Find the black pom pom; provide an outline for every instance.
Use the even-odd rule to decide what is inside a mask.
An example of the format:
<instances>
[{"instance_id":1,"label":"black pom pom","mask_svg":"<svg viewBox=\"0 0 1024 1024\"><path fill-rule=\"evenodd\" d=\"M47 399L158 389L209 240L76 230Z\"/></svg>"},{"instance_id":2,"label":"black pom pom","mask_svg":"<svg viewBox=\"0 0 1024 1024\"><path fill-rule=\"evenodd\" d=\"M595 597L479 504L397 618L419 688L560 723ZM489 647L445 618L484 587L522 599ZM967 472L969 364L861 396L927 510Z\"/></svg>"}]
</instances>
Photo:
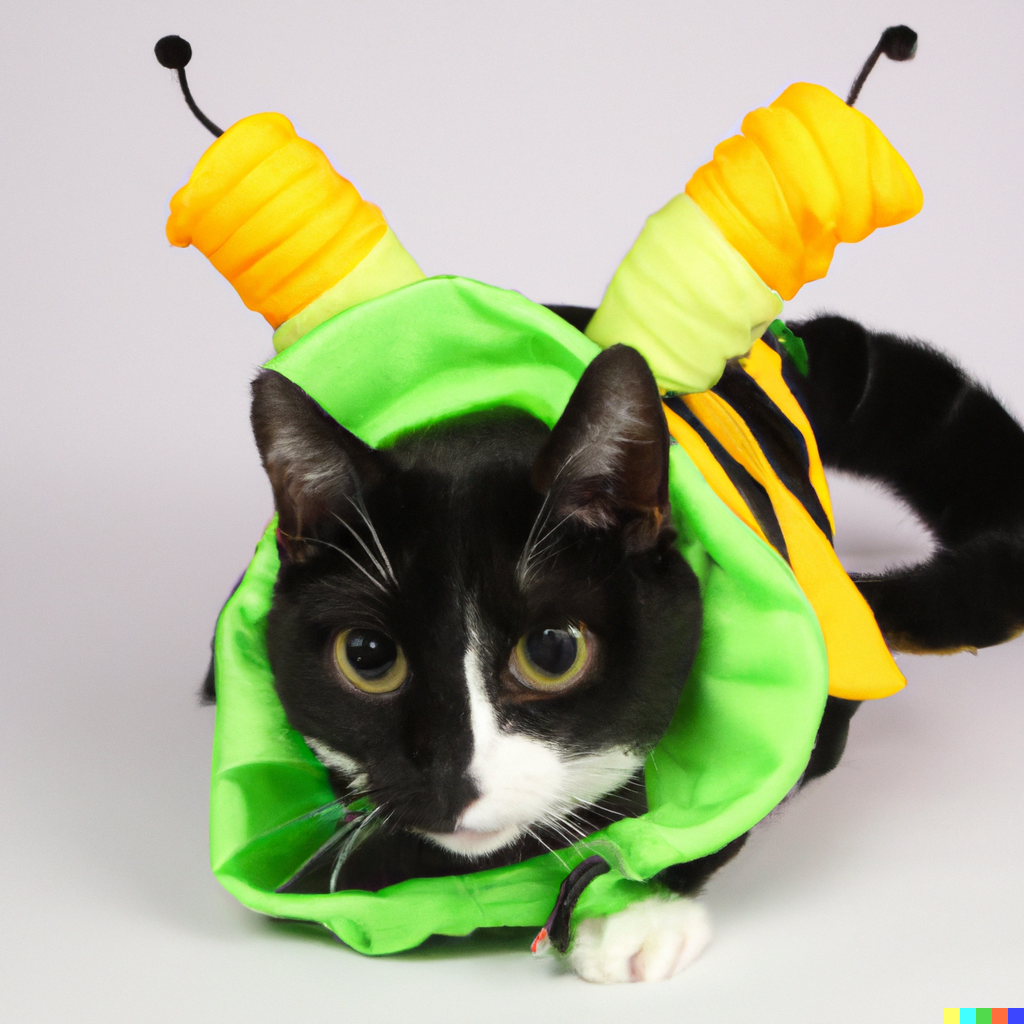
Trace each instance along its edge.
<instances>
[{"instance_id":1,"label":"black pom pom","mask_svg":"<svg viewBox=\"0 0 1024 1024\"><path fill-rule=\"evenodd\" d=\"M882 52L890 59L896 61L904 61L913 58L916 53L918 36L914 30L904 25L890 26L883 32L879 44Z\"/></svg>"},{"instance_id":2,"label":"black pom pom","mask_svg":"<svg viewBox=\"0 0 1024 1024\"><path fill-rule=\"evenodd\" d=\"M187 104L194 115L212 134L218 137L223 133L221 129L206 117L195 103L188 85L185 68L192 56L192 49L188 41L176 35L168 35L160 39L154 47L154 51L159 63L166 68L176 70L182 92Z\"/></svg>"},{"instance_id":3,"label":"black pom pom","mask_svg":"<svg viewBox=\"0 0 1024 1024\"><path fill-rule=\"evenodd\" d=\"M154 50L158 62L167 69L182 70L189 62L192 56L192 49L188 41L177 35L169 35L161 38L156 44Z\"/></svg>"}]
</instances>

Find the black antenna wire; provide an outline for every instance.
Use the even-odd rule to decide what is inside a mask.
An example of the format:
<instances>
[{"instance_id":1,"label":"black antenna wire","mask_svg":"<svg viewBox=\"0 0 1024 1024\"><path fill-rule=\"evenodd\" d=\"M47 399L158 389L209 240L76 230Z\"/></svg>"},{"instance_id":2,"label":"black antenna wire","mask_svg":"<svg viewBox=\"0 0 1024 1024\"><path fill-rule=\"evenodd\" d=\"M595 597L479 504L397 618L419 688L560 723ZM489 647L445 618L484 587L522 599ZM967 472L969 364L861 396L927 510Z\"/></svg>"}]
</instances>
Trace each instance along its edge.
<instances>
[{"instance_id":1,"label":"black antenna wire","mask_svg":"<svg viewBox=\"0 0 1024 1024\"><path fill-rule=\"evenodd\" d=\"M222 136L223 131L204 114L194 101L187 82L185 67L192 58L192 49L188 41L177 35L169 35L161 38L156 44L154 50L158 62L166 68L175 70L187 105L198 121L216 137Z\"/></svg>"},{"instance_id":2,"label":"black antenna wire","mask_svg":"<svg viewBox=\"0 0 1024 1024\"><path fill-rule=\"evenodd\" d=\"M896 61L905 61L915 57L918 37L915 31L903 24L885 29L874 49L867 59L852 86L846 104L853 107L868 76L883 53L890 59Z\"/></svg>"}]
</instances>

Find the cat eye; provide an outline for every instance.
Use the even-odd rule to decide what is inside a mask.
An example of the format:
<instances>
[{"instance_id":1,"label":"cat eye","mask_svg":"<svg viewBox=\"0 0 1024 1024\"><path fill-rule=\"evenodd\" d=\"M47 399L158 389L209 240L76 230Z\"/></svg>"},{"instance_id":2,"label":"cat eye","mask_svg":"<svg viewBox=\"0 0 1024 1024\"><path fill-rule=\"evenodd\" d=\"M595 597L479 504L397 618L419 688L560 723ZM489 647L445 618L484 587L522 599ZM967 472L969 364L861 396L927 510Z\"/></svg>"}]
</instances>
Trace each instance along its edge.
<instances>
[{"instance_id":1,"label":"cat eye","mask_svg":"<svg viewBox=\"0 0 1024 1024\"><path fill-rule=\"evenodd\" d=\"M334 656L337 667L348 682L361 691L372 694L392 693L401 686L408 674L408 666L402 649L391 637L379 630L362 628L346 630L339 634L334 644Z\"/></svg>"},{"instance_id":2,"label":"cat eye","mask_svg":"<svg viewBox=\"0 0 1024 1024\"><path fill-rule=\"evenodd\" d=\"M556 692L567 688L581 678L590 661L590 648L588 644L586 627L568 625L562 628L546 628L535 630L522 636L513 651L510 661L511 671L518 681L528 688L541 691Z\"/></svg>"}]
</instances>

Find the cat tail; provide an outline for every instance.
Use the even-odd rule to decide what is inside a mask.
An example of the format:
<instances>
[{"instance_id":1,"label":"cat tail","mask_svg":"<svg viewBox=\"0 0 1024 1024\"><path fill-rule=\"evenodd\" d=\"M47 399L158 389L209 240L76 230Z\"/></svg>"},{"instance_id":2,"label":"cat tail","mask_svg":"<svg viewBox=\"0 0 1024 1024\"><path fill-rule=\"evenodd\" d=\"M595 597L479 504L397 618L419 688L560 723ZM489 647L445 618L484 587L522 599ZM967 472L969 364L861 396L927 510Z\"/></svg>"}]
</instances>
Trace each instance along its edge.
<instances>
[{"instance_id":1,"label":"cat tail","mask_svg":"<svg viewBox=\"0 0 1024 1024\"><path fill-rule=\"evenodd\" d=\"M993 396L945 356L919 342L870 332L855 322L833 315L788 325L807 345L809 376L802 378L787 365L787 378L805 406L825 465L880 483L908 505L932 533L936 545L929 560L875 574L852 574L892 649L915 653L949 653L1002 643L1024 631L1024 430Z\"/></svg>"}]
</instances>

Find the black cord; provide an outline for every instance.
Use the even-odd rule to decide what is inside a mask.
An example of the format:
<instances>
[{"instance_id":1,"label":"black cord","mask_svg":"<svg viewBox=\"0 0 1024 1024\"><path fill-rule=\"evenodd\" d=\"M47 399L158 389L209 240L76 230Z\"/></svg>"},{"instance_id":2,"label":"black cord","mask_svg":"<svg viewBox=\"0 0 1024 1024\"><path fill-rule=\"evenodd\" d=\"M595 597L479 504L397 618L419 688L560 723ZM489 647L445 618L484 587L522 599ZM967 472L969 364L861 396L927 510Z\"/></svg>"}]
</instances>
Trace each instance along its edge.
<instances>
[{"instance_id":1,"label":"black cord","mask_svg":"<svg viewBox=\"0 0 1024 1024\"><path fill-rule=\"evenodd\" d=\"M904 25L888 27L882 34L877 45L869 56L852 86L846 104L853 107L868 76L883 53L890 59L896 61L905 61L915 57L917 45L917 32Z\"/></svg>"},{"instance_id":2,"label":"black cord","mask_svg":"<svg viewBox=\"0 0 1024 1024\"><path fill-rule=\"evenodd\" d=\"M195 102L188 85L184 67L191 61L192 51L190 44L180 36L170 35L161 38L153 48L158 61L162 66L176 71L181 89L188 107L200 123L217 138L224 132L204 114Z\"/></svg>"},{"instance_id":3,"label":"black cord","mask_svg":"<svg viewBox=\"0 0 1024 1024\"><path fill-rule=\"evenodd\" d=\"M554 907L547 921L535 939L531 948L535 952L541 952L545 948L543 943L546 939L556 949L563 954L567 952L571 941L571 918L576 905L585 888L596 878L610 871L610 865L601 855L592 855L584 860L571 871L563 881Z\"/></svg>"},{"instance_id":4,"label":"black cord","mask_svg":"<svg viewBox=\"0 0 1024 1024\"><path fill-rule=\"evenodd\" d=\"M192 112L202 125L208 129L216 138L222 135L223 131L204 114L195 102L187 83L185 67L176 69L183 94L187 104Z\"/></svg>"}]
</instances>

